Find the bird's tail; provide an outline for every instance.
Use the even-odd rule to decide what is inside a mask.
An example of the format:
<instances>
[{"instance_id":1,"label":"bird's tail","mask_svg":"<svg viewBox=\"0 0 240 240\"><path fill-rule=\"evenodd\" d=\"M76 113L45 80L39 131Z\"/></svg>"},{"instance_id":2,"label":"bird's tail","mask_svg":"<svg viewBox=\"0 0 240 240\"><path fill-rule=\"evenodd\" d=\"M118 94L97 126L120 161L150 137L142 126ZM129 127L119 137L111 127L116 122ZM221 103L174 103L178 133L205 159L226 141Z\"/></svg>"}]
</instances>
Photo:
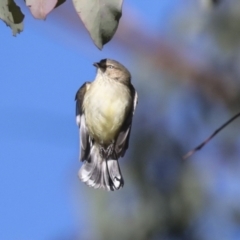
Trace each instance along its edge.
<instances>
[{"instance_id":1,"label":"bird's tail","mask_svg":"<svg viewBox=\"0 0 240 240\"><path fill-rule=\"evenodd\" d=\"M118 189L121 187L123 187L124 183L120 168L117 159L107 159L107 160L102 158L99 151L99 147L93 144L91 148L90 154L88 160L85 160L81 168L80 169L78 174L79 178L89 186L96 188L101 188L113 191Z\"/></svg>"}]
</instances>

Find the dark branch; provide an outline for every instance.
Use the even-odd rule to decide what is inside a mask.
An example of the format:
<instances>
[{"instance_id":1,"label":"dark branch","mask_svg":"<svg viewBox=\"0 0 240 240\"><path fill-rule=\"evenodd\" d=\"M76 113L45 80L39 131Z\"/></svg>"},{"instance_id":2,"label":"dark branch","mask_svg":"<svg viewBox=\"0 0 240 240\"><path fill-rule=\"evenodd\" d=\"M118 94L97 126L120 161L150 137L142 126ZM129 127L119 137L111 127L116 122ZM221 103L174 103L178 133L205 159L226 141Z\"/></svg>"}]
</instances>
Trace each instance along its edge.
<instances>
[{"instance_id":1,"label":"dark branch","mask_svg":"<svg viewBox=\"0 0 240 240\"><path fill-rule=\"evenodd\" d=\"M203 147L216 135L229 124L233 121L240 116L240 112L235 115L229 120L216 130L215 130L213 134L209 136L206 140L192 150L188 152L188 153L183 156L183 159L187 159L188 158Z\"/></svg>"}]
</instances>

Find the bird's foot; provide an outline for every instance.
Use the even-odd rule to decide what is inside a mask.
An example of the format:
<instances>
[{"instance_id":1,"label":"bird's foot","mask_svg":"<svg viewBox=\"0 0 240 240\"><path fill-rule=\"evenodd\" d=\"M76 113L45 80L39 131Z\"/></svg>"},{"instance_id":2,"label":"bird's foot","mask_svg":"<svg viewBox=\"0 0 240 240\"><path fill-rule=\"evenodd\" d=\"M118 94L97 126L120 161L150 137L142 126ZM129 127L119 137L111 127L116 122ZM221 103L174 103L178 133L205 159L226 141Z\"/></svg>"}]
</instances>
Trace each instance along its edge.
<instances>
[{"instance_id":1,"label":"bird's foot","mask_svg":"<svg viewBox=\"0 0 240 240\"><path fill-rule=\"evenodd\" d=\"M114 142L113 142L106 148L105 148L102 146L100 146L100 153L101 157L108 159L113 153L114 149Z\"/></svg>"}]
</instances>

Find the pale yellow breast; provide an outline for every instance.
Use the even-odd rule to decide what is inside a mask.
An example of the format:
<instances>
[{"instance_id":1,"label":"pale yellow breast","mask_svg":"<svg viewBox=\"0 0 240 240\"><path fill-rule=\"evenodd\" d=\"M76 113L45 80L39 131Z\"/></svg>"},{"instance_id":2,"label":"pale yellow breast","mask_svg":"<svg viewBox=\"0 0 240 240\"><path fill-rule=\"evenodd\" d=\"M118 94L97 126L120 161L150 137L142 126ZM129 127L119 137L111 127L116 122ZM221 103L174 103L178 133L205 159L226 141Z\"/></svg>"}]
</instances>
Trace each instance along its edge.
<instances>
[{"instance_id":1,"label":"pale yellow breast","mask_svg":"<svg viewBox=\"0 0 240 240\"><path fill-rule=\"evenodd\" d=\"M86 123L90 133L94 139L103 144L108 144L115 139L126 117L130 110L132 105L132 101L129 89L124 85L120 83L113 81L106 82L93 82L89 90L85 95L83 104L85 113Z\"/></svg>"}]
</instances>

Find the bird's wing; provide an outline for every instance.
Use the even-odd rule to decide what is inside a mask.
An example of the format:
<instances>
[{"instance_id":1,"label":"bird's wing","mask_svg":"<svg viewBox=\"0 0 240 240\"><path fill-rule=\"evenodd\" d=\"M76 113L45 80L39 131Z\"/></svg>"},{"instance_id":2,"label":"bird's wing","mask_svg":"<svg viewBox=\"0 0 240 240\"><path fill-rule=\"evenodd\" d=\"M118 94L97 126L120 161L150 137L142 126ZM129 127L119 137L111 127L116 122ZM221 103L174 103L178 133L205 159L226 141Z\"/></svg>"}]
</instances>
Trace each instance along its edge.
<instances>
[{"instance_id":1,"label":"bird's wing","mask_svg":"<svg viewBox=\"0 0 240 240\"><path fill-rule=\"evenodd\" d=\"M129 144L129 140L131 129L132 120L136 107L138 100L138 96L136 91L132 85L131 86L131 93L133 100L132 109L129 114L122 127L117 139L115 143L115 152L117 156L118 159L120 156L123 157L125 153L128 148Z\"/></svg>"},{"instance_id":2,"label":"bird's wing","mask_svg":"<svg viewBox=\"0 0 240 240\"><path fill-rule=\"evenodd\" d=\"M83 109L83 101L86 91L88 90L91 83L89 82L85 82L80 88L76 94L75 98L76 102L76 122L79 128L80 132L80 153L81 157L80 158L82 161L87 159L90 153L90 139L87 127L85 121L85 117Z\"/></svg>"}]
</instances>

